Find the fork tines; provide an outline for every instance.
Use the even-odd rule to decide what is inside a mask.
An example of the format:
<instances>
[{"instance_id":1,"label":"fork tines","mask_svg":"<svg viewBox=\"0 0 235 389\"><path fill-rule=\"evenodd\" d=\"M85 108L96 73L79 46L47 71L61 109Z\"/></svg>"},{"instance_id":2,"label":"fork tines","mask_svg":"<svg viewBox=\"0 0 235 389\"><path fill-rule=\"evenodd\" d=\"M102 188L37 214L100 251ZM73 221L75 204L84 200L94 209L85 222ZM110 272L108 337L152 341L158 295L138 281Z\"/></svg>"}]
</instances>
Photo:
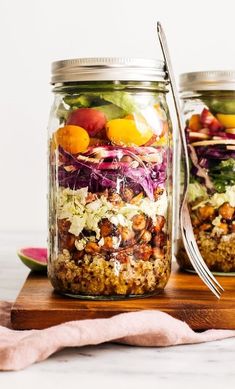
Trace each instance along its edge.
<instances>
[{"instance_id":1,"label":"fork tines","mask_svg":"<svg viewBox=\"0 0 235 389\"><path fill-rule=\"evenodd\" d=\"M188 256L190 260L192 265L199 276L202 280L214 294L217 298L221 298L221 294L224 290L220 284L216 279L207 266L202 257L198 248L194 235L189 212L188 207L186 202L184 202L181 209L181 228L184 245Z\"/></svg>"}]
</instances>

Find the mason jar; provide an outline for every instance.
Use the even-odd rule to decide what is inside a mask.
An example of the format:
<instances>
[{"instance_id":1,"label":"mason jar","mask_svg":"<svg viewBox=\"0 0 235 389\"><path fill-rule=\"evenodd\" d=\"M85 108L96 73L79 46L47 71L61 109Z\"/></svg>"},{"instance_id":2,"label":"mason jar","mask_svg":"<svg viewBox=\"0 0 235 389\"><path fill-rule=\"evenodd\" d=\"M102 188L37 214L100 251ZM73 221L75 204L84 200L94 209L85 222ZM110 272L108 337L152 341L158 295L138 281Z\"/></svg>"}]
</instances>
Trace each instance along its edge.
<instances>
[{"instance_id":1,"label":"mason jar","mask_svg":"<svg viewBox=\"0 0 235 389\"><path fill-rule=\"evenodd\" d=\"M55 97L51 112L49 127L49 255L48 276L55 290L71 297L94 299L110 299L153 295L164 289L170 275L171 263L171 243L172 161L172 135L170 118L166 101L167 81L163 63L155 60L112 58L82 58L55 62L52 66L52 84Z\"/></svg>"},{"instance_id":2,"label":"mason jar","mask_svg":"<svg viewBox=\"0 0 235 389\"><path fill-rule=\"evenodd\" d=\"M185 119L185 130L188 147L188 152L190 163L190 181L188 195L188 202L195 238L202 256L210 270L220 274L235 275L235 71L207 71L182 74L180 78L180 87ZM177 260L181 268L192 271L192 267L184 249L179 235L177 256Z\"/></svg>"}]
</instances>

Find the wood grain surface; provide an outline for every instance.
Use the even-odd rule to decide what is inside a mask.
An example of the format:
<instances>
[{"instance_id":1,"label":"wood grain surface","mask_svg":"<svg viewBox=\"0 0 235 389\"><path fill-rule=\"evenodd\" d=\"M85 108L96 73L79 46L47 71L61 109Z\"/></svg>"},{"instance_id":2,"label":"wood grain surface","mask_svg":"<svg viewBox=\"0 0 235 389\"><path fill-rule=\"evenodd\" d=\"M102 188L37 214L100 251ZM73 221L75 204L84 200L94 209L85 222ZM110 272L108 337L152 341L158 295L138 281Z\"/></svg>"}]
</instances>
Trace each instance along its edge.
<instances>
[{"instance_id":1,"label":"wood grain surface","mask_svg":"<svg viewBox=\"0 0 235 389\"><path fill-rule=\"evenodd\" d=\"M180 272L174 265L170 279L165 290L160 294L152 297L111 301L96 301L80 300L62 296L54 292L50 283L46 276L31 272L25 282L12 308L11 315L13 329L42 329L53 325L72 320L102 318L106 318L121 313L141 310L145 309L150 310L160 310L168 313L175 317L188 323L193 329L200 330L214 328L235 329L235 277L230 277L220 276L219 280L226 291L219 301L215 298L196 275Z\"/></svg>"}]
</instances>

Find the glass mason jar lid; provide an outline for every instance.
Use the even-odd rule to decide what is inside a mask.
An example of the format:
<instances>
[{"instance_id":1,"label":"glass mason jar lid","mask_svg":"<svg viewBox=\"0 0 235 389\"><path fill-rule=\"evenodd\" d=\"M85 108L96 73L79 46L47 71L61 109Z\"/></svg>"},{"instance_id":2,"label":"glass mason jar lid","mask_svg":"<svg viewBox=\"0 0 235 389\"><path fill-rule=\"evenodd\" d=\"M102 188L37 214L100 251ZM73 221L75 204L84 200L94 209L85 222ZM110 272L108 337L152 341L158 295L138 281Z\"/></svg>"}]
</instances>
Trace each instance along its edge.
<instances>
[{"instance_id":1,"label":"glass mason jar lid","mask_svg":"<svg viewBox=\"0 0 235 389\"><path fill-rule=\"evenodd\" d=\"M225 90L235 90L235 71L231 70L222 70L220 71L204 71L184 73L180 75L179 82L180 92L194 91Z\"/></svg>"},{"instance_id":2,"label":"glass mason jar lid","mask_svg":"<svg viewBox=\"0 0 235 389\"><path fill-rule=\"evenodd\" d=\"M166 75L164 61L150 59L132 58L113 58L106 57L102 58L81 58L57 61L52 63L52 77L51 84L80 81L152 81L167 82L167 77Z\"/></svg>"}]
</instances>

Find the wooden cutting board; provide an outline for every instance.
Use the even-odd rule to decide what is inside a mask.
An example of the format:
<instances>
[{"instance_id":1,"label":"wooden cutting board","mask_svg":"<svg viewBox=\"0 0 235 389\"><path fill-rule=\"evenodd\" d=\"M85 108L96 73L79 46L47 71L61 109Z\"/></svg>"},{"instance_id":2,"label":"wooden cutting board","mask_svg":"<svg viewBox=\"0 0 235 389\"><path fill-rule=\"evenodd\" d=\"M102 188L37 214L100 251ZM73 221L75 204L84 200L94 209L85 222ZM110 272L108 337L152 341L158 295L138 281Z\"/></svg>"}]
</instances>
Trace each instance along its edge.
<instances>
[{"instance_id":1,"label":"wooden cutting board","mask_svg":"<svg viewBox=\"0 0 235 389\"><path fill-rule=\"evenodd\" d=\"M168 313L175 317L188 323L193 329L200 330L214 328L235 329L235 277L219 277L219 280L226 291L220 300L217 300L207 289L196 275L180 272L174 265L169 282L165 290L162 294L147 298L110 301L95 301L79 300L59 295L54 292L46 276L37 274L31 272L26 280L24 285L17 298L11 312L12 325L14 329L41 329L67 321L83 319L106 318L121 313L141 310L145 309L152 310L160 310Z\"/></svg>"}]
</instances>

